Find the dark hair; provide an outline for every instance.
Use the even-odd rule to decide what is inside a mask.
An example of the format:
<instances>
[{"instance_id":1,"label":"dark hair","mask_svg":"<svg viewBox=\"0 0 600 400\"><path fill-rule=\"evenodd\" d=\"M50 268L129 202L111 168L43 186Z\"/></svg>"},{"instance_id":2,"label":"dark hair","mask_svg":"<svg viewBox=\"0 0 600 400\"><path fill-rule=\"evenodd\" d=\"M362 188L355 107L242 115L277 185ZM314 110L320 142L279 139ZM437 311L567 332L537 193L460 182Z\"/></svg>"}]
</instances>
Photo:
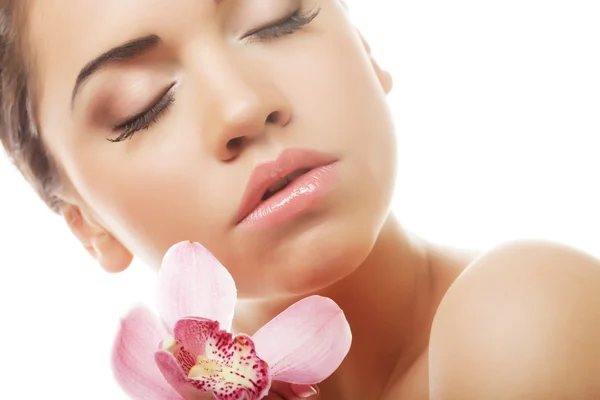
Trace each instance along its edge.
<instances>
[{"instance_id":1,"label":"dark hair","mask_svg":"<svg viewBox=\"0 0 600 400\"><path fill-rule=\"evenodd\" d=\"M26 10L28 5L26 0L0 0L0 139L9 157L45 203L55 212L59 212L60 200L56 195L60 183L59 174L41 139L36 121L34 83L32 61L27 48L26 29Z\"/></svg>"}]
</instances>

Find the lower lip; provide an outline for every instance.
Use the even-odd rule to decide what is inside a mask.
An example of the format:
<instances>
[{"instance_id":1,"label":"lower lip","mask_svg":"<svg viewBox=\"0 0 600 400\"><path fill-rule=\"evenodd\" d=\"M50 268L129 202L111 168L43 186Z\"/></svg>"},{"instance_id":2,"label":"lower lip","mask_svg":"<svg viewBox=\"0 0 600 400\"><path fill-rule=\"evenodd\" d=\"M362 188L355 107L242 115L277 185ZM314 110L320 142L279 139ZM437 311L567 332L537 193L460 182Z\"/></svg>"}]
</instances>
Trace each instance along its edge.
<instances>
[{"instance_id":1,"label":"lower lip","mask_svg":"<svg viewBox=\"0 0 600 400\"><path fill-rule=\"evenodd\" d=\"M312 170L294 180L285 188L268 199L260 203L256 209L241 222L242 225L248 225L253 227L268 228L284 223L310 210L319 204L335 185L338 179L339 173L338 161L337 162Z\"/></svg>"}]
</instances>

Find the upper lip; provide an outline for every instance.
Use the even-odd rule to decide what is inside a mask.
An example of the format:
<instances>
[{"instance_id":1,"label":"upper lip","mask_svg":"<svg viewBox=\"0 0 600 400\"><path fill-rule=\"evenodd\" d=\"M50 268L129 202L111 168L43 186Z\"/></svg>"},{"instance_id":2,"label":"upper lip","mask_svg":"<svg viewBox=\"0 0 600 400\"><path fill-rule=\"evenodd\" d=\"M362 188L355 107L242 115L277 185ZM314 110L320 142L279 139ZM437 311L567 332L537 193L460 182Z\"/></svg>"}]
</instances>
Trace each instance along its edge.
<instances>
[{"instance_id":1,"label":"upper lip","mask_svg":"<svg viewBox=\"0 0 600 400\"><path fill-rule=\"evenodd\" d=\"M286 149L274 160L263 163L256 166L251 173L240 205L238 211L236 223L240 223L243 220L262 202L262 198L269 187L279 180L298 170L303 169L310 170L331 164L339 159L334 156L311 150L297 149Z\"/></svg>"}]
</instances>

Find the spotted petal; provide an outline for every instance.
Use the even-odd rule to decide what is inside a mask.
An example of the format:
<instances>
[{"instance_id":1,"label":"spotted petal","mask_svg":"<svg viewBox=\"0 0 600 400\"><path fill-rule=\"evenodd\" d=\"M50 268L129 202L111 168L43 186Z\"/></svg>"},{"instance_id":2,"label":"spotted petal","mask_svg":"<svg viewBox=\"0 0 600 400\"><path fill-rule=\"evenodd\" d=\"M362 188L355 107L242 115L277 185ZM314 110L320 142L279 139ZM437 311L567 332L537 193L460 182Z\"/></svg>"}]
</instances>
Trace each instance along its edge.
<instances>
[{"instance_id":1,"label":"spotted petal","mask_svg":"<svg viewBox=\"0 0 600 400\"><path fill-rule=\"evenodd\" d=\"M160 341L166 334L158 318L150 311L142 307L134 308L122 321L120 329L114 344L112 359L113 369L117 382L132 399L139 400L181 400L181 396L166 382L154 360L154 354Z\"/></svg>"},{"instance_id":2,"label":"spotted petal","mask_svg":"<svg viewBox=\"0 0 600 400\"><path fill-rule=\"evenodd\" d=\"M259 400L268 393L271 382L267 364L257 357L252 339L245 335L233 336L229 333L219 329L219 322L198 318L186 318L177 322L174 329L174 343L166 350L159 351L156 355L156 361L166 380L185 398L193 397L194 392L211 392L218 400Z\"/></svg>"},{"instance_id":3,"label":"spotted petal","mask_svg":"<svg viewBox=\"0 0 600 400\"><path fill-rule=\"evenodd\" d=\"M336 303L330 299L318 296L311 296L300 301L291 306L265 325L252 337L256 346L259 357L266 361L270 367L272 379L298 384L316 384L326 379L337 369L346 356L350 348L352 336L349 325L342 311Z\"/></svg>"},{"instance_id":4,"label":"spotted petal","mask_svg":"<svg viewBox=\"0 0 600 400\"><path fill-rule=\"evenodd\" d=\"M159 274L157 288L157 306L161 317L168 327L173 327L177 321L183 318L193 316L219 321L221 327L226 330L230 330L237 296L234 280L227 270L214 256L198 243L182 242L171 247L165 255Z\"/></svg>"}]
</instances>

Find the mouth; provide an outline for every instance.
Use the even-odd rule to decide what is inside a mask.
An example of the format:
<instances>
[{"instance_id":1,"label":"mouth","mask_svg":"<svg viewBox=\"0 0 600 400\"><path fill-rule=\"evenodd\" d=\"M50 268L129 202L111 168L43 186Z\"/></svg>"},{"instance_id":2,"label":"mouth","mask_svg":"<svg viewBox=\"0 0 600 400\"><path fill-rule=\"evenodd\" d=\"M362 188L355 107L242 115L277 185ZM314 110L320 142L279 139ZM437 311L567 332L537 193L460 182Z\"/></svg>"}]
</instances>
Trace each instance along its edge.
<instances>
[{"instance_id":1,"label":"mouth","mask_svg":"<svg viewBox=\"0 0 600 400\"><path fill-rule=\"evenodd\" d=\"M284 191L293 183L316 169L336 162L338 159L333 156L314 151L298 149L288 149L281 153L279 157L273 161L266 162L255 167L251 174L237 214L236 225L241 223L247 218L264 203L269 201L272 197Z\"/></svg>"},{"instance_id":2,"label":"mouth","mask_svg":"<svg viewBox=\"0 0 600 400\"><path fill-rule=\"evenodd\" d=\"M262 196L261 201L265 201L272 197L272 196L286 188L291 182L312 170L304 167L304 169L300 169L295 171L288 175L278 180L268 188Z\"/></svg>"}]
</instances>

